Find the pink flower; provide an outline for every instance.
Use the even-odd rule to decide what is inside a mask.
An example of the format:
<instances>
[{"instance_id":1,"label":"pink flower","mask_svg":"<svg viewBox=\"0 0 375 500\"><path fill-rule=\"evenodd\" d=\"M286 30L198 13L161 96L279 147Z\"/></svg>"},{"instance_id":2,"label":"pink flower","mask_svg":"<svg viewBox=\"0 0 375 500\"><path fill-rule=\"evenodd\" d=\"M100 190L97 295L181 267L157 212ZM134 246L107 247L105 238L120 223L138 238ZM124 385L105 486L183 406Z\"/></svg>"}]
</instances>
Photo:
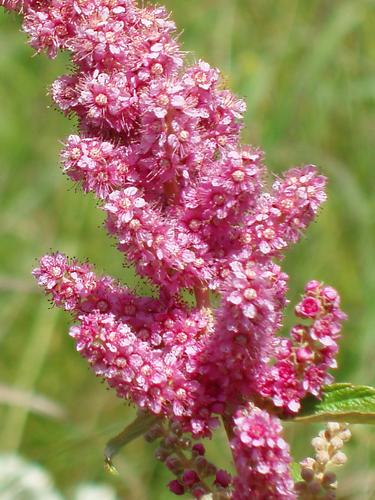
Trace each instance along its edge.
<instances>
[{"instance_id":1,"label":"pink flower","mask_svg":"<svg viewBox=\"0 0 375 500\"><path fill-rule=\"evenodd\" d=\"M270 416L267 412L255 407L249 406L241 408L237 411L234 417L234 437L231 442L231 446L238 474L234 481L235 490L232 499L237 500L242 500L249 497L261 500L291 500L296 498L293 482L290 475L289 466L290 462L289 447L282 437L282 427L280 421L275 417Z\"/></svg>"},{"instance_id":2,"label":"pink flower","mask_svg":"<svg viewBox=\"0 0 375 500\"><path fill-rule=\"evenodd\" d=\"M305 318L313 318L317 317L322 309L322 305L318 299L311 297L305 297L301 303L296 306L296 313L298 317Z\"/></svg>"},{"instance_id":3,"label":"pink flower","mask_svg":"<svg viewBox=\"0 0 375 500\"><path fill-rule=\"evenodd\" d=\"M101 128L107 126L119 132L123 132L127 133L132 128L137 117L137 97L128 78L125 73L117 72L109 74L95 70L92 75L85 75L78 83L77 88L79 93L78 102L82 107L85 119L90 126Z\"/></svg>"},{"instance_id":4,"label":"pink flower","mask_svg":"<svg viewBox=\"0 0 375 500\"><path fill-rule=\"evenodd\" d=\"M127 185L132 179L132 171L127 152L124 148L115 148L113 144L107 141L99 141L96 139L82 139L78 136L70 136L61 155L64 171L72 180L80 182L84 190L88 192L94 192L99 198L104 199L113 191Z\"/></svg>"}]
</instances>

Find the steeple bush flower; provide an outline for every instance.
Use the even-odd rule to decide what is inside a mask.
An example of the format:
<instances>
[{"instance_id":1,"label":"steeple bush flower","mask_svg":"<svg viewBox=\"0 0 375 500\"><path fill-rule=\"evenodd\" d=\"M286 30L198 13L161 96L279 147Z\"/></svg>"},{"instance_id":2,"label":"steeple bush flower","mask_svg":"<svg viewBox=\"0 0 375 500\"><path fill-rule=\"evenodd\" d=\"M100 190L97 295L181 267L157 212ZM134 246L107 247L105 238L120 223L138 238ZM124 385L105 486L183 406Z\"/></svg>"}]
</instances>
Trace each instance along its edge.
<instances>
[{"instance_id":1,"label":"steeple bush flower","mask_svg":"<svg viewBox=\"0 0 375 500\"><path fill-rule=\"evenodd\" d=\"M295 310L298 321L287 338L280 335L287 303L288 277L279 264L287 249L298 241L326 200L326 180L313 165L292 168L269 185L262 150L239 144L246 104L225 88L219 70L200 60L189 67L185 65L185 55L177 41L175 25L164 7L139 6L132 0L0 0L3 7L23 14L23 29L36 52L44 52L52 59L62 50L70 51L73 70L52 83L49 96L65 115L78 117L79 134L67 137L61 155L63 171L86 192L94 193L106 217L105 229L114 237L126 263L133 263L140 276L148 278L158 291L158 298L141 297L109 276L98 277L90 264L71 260L59 252L44 256L33 274L54 305L71 313L75 325L69 330L79 352L90 364L95 374L146 415L154 415L158 423L146 433L146 440L162 440L157 456L177 478L168 483L171 491L179 495L189 492L197 499L210 494L215 498L282 500L297 498L290 470L291 454L282 433L281 419L296 416L306 395L321 396L323 386L333 380L329 370L335 368L343 314L338 293L331 287L317 281L309 282ZM210 437L222 418L225 424L237 472L235 478L206 461L203 444L190 441ZM191 307L181 297L186 288L194 294L197 303Z\"/></svg>"}]
</instances>

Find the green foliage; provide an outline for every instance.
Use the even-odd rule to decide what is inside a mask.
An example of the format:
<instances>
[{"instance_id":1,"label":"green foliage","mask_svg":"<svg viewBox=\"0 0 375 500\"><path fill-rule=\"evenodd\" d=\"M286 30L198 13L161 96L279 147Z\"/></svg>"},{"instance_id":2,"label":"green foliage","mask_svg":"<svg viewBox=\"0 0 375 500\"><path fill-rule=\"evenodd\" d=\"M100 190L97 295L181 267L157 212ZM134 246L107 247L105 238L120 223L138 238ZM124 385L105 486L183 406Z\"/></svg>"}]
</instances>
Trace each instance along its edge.
<instances>
[{"instance_id":1,"label":"green foliage","mask_svg":"<svg viewBox=\"0 0 375 500\"><path fill-rule=\"evenodd\" d=\"M120 450L135 439L145 434L159 419L153 415L145 414L141 414L136 417L136 419L127 426L125 428L122 432L108 442L105 448L104 457L106 468L112 473L116 473L117 471L113 463L114 456L118 454Z\"/></svg>"},{"instance_id":2,"label":"green foliage","mask_svg":"<svg viewBox=\"0 0 375 500\"><path fill-rule=\"evenodd\" d=\"M133 271L122 267L121 257L100 227L103 217L92 199L79 194L62 175L58 166L59 142L75 129L75 123L53 110L46 94L46 85L69 68L65 55L49 62L44 56L33 57L19 29L19 19L0 11L0 311L0 449L19 453L40 463L52 474L59 489L68 494L79 481L111 481L121 497L130 500L166 500L176 498L164 489L170 474L153 457L153 448L140 439L130 444L115 460L121 475L114 478L104 472L101 453L108 439L126 421L131 421L135 414L96 380L76 353L67 334L69 318L49 308L46 300L35 287L30 272L38 257L51 249L92 261L100 272L112 274L146 292L148 287L135 280ZM291 276L290 298L293 305L307 280L314 278L325 281L339 290L343 298L343 308L349 315L341 345L337 380L375 385L374 354L375 296L375 172L373 164L373 122L375 102L374 39L375 12L373 0L166 0L177 21L185 48L223 70L228 84L248 102L247 126L243 133L244 140L266 149L266 162L273 172L306 162L316 163L329 178L329 199L317 223L283 262ZM366 426L355 426L353 443L340 485L346 499L374 499L375 436ZM21 406L6 398L1 383L9 389L21 389L32 396L38 394L58 403L65 411L66 419L58 420L36 413L26 398ZM309 453L309 440L316 432L313 426L286 425L298 461ZM220 436L209 446L212 457L223 467L229 458L224 437Z\"/></svg>"},{"instance_id":3,"label":"green foliage","mask_svg":"<svg viewBox=\"0 0 375 500\"><path fill-rule=\"evenodd\" d=\"M291 469L291 473L293 480L295 483L301 481L302 479L301 472L301 468L299 464L295 462L292 462L290 467Z\"/></svg>"},{"instance_id":4,"label":"green foliage","mask_svg":"<svg viewBox=\"0 0 375 500\"><path fill-rule=\"evenodd\" d=\"M324 388L321 400L312 397L305 400L300 413L293 421L302 423L321 422L333 421L334 422L345 422L354 424L358 423L367 424L375 424L375 388L368 386L357 386L347 383L329 385Z\"/></svg>"}]
</instances>

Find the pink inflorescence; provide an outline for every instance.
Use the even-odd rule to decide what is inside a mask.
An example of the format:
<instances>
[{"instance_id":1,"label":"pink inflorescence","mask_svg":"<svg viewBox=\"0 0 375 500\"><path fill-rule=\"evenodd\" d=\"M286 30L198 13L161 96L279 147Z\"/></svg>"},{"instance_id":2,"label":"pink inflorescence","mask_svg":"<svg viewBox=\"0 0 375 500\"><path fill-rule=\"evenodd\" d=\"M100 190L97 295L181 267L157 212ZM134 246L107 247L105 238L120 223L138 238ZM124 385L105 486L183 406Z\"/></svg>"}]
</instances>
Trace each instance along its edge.
<instances>
[{"instance_id":1,"label":"pink inflorescence","mask_svg":"<svg viewBox=\"0 0 375 500\"><path fill-rule=\"evenodd\" d=\"M293 492L293 484L289 471L290 461L289 446L282 437L282 427L279 420L265 411L249 404L245 407L239 408L234 416L234 438L230 441L236 467L239 475L235 482L235 487L232 500L243 500L249 498L257 500L291 500L297 498Z\"/></svg>"},{"instance_id":2,"label":"pink inflorescence","mask_svg":"<svg viewBox=\"0 0 375 500\"><path fill-rule=\"evenodd\" d=\"M127 262L133 263L141 276L149 279L160 292L158 298L139 297L109 277L97 277L89 264L73 261L58 253L44 256L34 274L55 305L69 311L77 322L70 331L80 353L88 360L97 376L103 377L119 396L129 399L143 410L168 418L195 437L209 436L221 416L234 427L233 450L239 473L233 498L295 498L288 470L288 448L280 436L281 428L277 418L265 411L285 416L298 412L302 400L308 393L319 397L322 386L331 380L328 370L334 367L342 319L337 291L319 282L310 282L296 312L302 323L293 328L289 339L278 337L285 310L288 278L277 263L290 245L296 243L324 203L326 179L311 165L290 169L268 188L262 150L239 144L245 103L225 89L219 71L202 60L187 68L176 35L176 28L167 11L159 6L138 7L133 0L0 0L1 6L24 13L23 27L33 48L54 58L61 49L70 51L75 70L58 78L50 88L51 98L64 114L77 116L81 132L66 139L61 156L64 172L85 191L97 197L106 216L106 229L115 239ZM184 288L196 294L196 307L191 307L180 298ZM170 490L181 494L181 478L171 483ZM243 409L249 400L261 408ZM226 481L224 471L217 480L223 488ZM213 295L219 304L216 309L210 306ZM193 472L187 474L184 481L192 481Z\"/></svg>"},{"instance_id":3,"label":"pink inflorescence","mask_svg":"<svg viewBox=\"0 0 375 500\"><path fill-rule=\"evenodd\" d=\"M338 342L342 322L347 318L340 308L340 299L336 290L317 281L310 281L305 288L305 295L295 309L295 313L298 318L306 321L294 326L291 331L290 338L282 339L276 351L276 362L260 385L260 393L267 398L271 398L275 406L283 408L286 413L292 414L298 412L301 401L308 393L319 397L323 385L330 383L334 380L328 369L337 368L336 356L338 351Z\"/></svg>"}]
</instances>

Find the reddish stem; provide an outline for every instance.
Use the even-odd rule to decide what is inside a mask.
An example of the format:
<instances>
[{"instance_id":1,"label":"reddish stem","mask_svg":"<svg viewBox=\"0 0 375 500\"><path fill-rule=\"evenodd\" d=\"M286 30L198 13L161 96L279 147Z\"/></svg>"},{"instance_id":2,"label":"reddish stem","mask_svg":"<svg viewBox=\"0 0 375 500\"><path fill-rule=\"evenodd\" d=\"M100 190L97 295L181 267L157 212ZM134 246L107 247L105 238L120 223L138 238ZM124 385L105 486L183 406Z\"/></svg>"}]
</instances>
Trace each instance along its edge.
<instances>
[{"instance_id":1,"label":"reddish stem","mask_svg":"<svg viewBox=\"0 0 375 500\"><path fill-rule=\"evenodd\" d=\"M224 414L222 417L223 424L228 438L229 443L232 439L233 439L234 435L232 424L233 424L233 419L231 415Z\"/></svg>"},{"instance_id":2,"label":"reddish stem","mask_svg":"<svg viewBox=\"0 0 375 500\"><path fill-rule=\"evenodd\" d=\"M179 197L179 186L176 178L174 178L169 181L167 181L164 185L164 192L167 204L175 204L177 201Z\"/></svg>"},{"instance_id":3,"label":"reddish stem","mask_svg":"<svg viewBox=\"0 0 375 500\"><path fill-rule=\"evenodd\" d=\"M200 285L198 285L194 287L194 294L196 299L196 303L198 308L209 308L210 306L210 301L209 290L206 286Z\"/></svg>"}]
</instances>

